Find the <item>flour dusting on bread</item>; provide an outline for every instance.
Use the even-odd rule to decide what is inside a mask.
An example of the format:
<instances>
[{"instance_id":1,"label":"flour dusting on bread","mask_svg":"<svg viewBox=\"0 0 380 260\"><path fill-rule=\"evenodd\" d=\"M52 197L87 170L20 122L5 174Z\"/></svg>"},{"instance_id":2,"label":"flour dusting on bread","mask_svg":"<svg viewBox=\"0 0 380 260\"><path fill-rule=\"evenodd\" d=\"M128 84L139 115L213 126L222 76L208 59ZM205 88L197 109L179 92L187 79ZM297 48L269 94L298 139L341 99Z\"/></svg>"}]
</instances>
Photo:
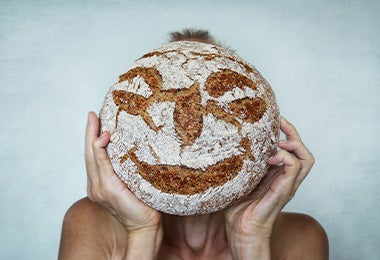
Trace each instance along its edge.
<instances>
[{"instance_id":1,"label":"flour dusting on bread","mask_svg":"<svg viewBox=\"0 0 380 260\"><path fill-rule=\"evenodd\" d=\"M100 113L101 130L110 132L111 140L107 148L115 172L135 195L149 206L166 213L180 215L204 214L222 209L251 192L267 171L267 159L275 153L279 136L279 111L274 94L269 85L257 70L235 54L223 48L211 44L189 41L180 41L166 44L161 47L146 54L132 64L107 93Z\"/></svg>"}]
</instances>

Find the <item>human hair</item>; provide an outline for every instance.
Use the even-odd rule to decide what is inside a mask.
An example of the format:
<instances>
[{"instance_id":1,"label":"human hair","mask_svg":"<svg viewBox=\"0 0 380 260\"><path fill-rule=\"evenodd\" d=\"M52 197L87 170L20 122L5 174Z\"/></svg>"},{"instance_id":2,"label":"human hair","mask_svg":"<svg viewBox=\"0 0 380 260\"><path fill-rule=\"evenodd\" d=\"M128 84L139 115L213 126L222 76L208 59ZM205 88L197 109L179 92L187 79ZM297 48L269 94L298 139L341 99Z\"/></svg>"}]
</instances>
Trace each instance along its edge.
<instances>
[{"instance_id":1,"label":"human hair","mask_svg":"<svg viewBox=\"0 0 380 260\"><path fill-rule=\"evenodd\" d=\"M169 42L181 41L190 40L198 41L211 44L218 45L218 44L214 38L207 30L201 29L190 28L186 28L181 31L175 31L170 33L170 38Z\"/></svg>"},{"instance_id":2,"label":"human hair","mask_svg":"<svg viewBox=\"0 0 380 260\"><path fill-rule=\"evenodd\" d=\"M187 41L195 41L212 44L227 49L232 52L236 53L236 51L229 46L231 45L226 45L225 43L215 39L209 32L208 30L202 29L191 28L187 28L180 31L176 31L172 32L169 33L170 39L169 37L169 42L183 41L189 40Z\"/></svg>"}]
</instances>

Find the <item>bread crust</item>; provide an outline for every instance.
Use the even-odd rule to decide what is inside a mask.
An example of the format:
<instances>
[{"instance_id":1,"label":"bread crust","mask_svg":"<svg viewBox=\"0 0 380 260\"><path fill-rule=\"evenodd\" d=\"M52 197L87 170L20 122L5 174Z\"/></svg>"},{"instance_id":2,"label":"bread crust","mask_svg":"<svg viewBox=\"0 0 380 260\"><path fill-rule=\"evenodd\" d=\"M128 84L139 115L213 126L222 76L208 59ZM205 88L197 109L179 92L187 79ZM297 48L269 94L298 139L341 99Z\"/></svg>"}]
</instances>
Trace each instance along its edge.
<instances>
[{"instance_id":1,"label":"bread crust","mask_svg":"<svg viewBox=\"0 0 380 260\"><path fill-rule=\"evenodd\" d=\"M179 215L206 214L222 209L251 192L267 171L267 159L276 151L279 134L279 110L272 89L258 71L235 54L218 46L197 42L181 41L167 44L143 56L132 64L107 93L100 112L101 130L110 132L111 138L107 150L116 174L122 179L133 193L146 204L165 213Z\"/></svg>"}]
</instances>

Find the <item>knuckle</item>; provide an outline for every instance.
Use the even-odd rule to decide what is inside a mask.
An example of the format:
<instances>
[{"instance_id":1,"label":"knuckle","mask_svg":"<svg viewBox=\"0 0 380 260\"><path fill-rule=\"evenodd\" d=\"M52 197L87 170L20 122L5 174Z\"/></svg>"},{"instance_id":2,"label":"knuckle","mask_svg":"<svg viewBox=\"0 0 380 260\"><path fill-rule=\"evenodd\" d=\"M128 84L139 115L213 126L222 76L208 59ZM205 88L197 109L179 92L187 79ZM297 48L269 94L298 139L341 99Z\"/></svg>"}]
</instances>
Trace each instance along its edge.
<instances>
[{"instance_id":1,"label":"knuckle","mask_svg":"<svg viewBox=\"0 0 380 260\"><path fill-rule=\"evenodd\" d=\"M284 159L288 153L288 152L284 150L280 150L277 152L277 156L282 159Z\"/></svg>"},{"instance_id":2,"label":"knuckle","mask_svg":"<svg viewBox=\"0 0 380 260\"><path fill-rule=\"evenodd\" d=\"M93 149L97 149L98 148L97 144L96 139L92 141L91 144L91 145Z\"/></svg>"},{"instance_id":3,"label":"knuckle","mask_svg":"<svg viewBox=\"0 0 380 260\"><path fill-rule=\"evenodd\" d=\"M313 166L316 160L315 159L314 155L312 154L311 153L310 161L310 165Z\"/></svg>"},{"instance_id":4,"label":"knuckle","mask_svg":"<svg viewBox=\"0 0 380 260\"><path fill-rule=\"evenodd\" d=\"M292 140L292 141L294 145L295 146L297 147L295 148L299 148L304 147L304 146L303 142L299 139L296 139Z\"/></svg>"}]
</instances>

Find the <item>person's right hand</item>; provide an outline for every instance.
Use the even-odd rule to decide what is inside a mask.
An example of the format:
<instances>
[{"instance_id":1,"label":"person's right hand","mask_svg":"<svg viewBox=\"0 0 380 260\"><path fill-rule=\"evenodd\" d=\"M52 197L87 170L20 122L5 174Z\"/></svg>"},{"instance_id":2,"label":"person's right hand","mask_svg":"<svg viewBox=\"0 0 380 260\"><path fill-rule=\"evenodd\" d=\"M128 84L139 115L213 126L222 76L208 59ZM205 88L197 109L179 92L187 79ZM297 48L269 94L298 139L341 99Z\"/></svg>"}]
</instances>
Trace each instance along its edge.
<instances>
[{"instance_id":1,"label":"person's right hand","mask_svg":"<svg viewBox=\"0 0 380 260\"><path fill-rule=\"evenodd\" d=\"M140 201L134 194L129 191L127 187L114 172L112 165L105 148L110 140L110 134L105 132L99 136L99 130L100 126L99 119L93 111L88 114L88 120L86 128L85 143L85 157L87 173L87 194L90 200L94 201L102 205L110 211L110 213L116 217L126 229L128 237L128 245L127 250L135 244L145 244L145 248L151 244L155 254L156 254L163 236L161 221L161 213L151 208Z\"/></svg>"}]
</instances>

